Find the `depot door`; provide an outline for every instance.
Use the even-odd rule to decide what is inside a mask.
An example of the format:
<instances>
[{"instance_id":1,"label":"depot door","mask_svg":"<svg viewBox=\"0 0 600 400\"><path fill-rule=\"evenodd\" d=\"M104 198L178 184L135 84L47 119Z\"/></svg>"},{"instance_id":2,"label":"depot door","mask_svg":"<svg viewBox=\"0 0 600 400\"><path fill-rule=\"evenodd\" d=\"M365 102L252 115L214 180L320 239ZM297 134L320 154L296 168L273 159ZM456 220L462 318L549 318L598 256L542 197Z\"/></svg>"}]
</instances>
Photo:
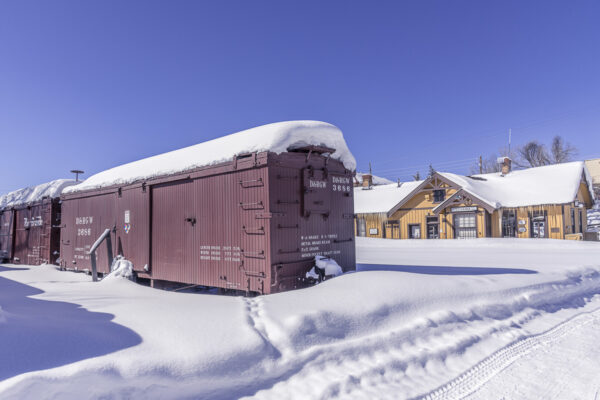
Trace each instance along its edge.
<instances>
[{"instance_id":1,"label":"depot door","mask_svg":"<svg viewBox=\"0 0 600 400\"><path fill-rule=\"evenodd\" d=\"M530 215L531 223L531 238L547 238L546 229L546 216L544 212L535 212Z\"/></svg>"},{"instance_id":2,"label":"depot door","mask_svg":"<svg viewBox=\"0 0 600 400\"><path fill-rule=\"evenodd\" d=\"M360 217L357 221L357 236L361 237L365 237L366 235L366 223L365 219L361 218Z\"/></svg>"},{"instance_id":3,"label":"depot door","mask_svg":"<svg viewBox=\"0 0 600 400\"><path fill-rule=\"evenodd\" d=\"M465 213L463 214L455 214L454 218L455 238L460 239L477 238L477 230L476 213Z\"/></svg>"},{"instance_id":4,"label":"depot door","mask_svg":"<svg viewBox=\"0 0 600 400\"><path fill-rule=\"evenodd\" d=\"M438 217L427 217L427 239L439 239L439 224Z\"/></svg>"}]
</instances>

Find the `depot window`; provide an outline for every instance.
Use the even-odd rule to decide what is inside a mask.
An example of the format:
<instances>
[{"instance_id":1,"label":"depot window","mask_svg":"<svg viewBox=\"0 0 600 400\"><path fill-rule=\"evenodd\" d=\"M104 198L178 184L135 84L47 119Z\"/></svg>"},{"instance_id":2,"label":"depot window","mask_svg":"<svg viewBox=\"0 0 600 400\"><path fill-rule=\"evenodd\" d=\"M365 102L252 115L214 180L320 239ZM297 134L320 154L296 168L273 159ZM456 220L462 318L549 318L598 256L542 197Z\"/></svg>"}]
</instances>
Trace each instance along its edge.
<instances>
[{"instance_id":1,"label":"depot window","mask_svg":"<svg viewBox=\"0 0 600 400\"><path fill-rule=\"evenodd\" d=\"M419 224L409 224L408 227L409 238L412 239L420 239L421 237L421 225Z\"/></svg>"},{"instance_id":2,"label":"depot window","mask_svg":"<svg viewBox=\"0 0 600 400\"><path fill-rule=\"evenodd\" d=\"M446 190L444 189L440 189L438 190L434 190L433 193L433 197L434 203L436 203L443 202L445 199Z\"/></svg>"}]
</instances>

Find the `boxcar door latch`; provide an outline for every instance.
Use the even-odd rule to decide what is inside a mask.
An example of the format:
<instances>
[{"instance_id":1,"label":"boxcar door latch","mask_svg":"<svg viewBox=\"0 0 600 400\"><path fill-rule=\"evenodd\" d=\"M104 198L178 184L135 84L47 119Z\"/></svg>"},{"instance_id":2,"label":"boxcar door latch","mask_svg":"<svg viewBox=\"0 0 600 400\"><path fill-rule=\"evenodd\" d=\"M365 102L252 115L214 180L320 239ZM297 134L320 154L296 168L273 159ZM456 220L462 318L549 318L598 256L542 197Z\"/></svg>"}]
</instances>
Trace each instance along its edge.
<instances>
[{"instance_id":1,"label":"boxcar door latch","mask_svg":"<svg viewBox=\"0 0 600 400\"><path fill-rule=\"evenodd\" d=\"M188 222L193 226L197 223L195 222L197 222L195 217L188 217L190 218L185 218L185 221Z\"/></svg>"}]
</instances>

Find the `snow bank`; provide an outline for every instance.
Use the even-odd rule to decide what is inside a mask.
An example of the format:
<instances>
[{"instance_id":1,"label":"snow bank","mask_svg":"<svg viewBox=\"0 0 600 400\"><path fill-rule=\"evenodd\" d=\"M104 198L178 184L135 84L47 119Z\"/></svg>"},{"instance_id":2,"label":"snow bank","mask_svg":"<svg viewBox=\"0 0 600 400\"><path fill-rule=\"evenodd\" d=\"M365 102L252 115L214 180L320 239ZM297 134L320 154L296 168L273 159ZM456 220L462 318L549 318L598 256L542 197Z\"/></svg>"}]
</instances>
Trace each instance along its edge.
<instances>
[{"instance_id":1,"label":"snow bank","mask_svg":"<svg viewBox=\"0 0 600 400\"><path fill-rule=\"evenodd\" d=\"M317 255L315 258L316 265L319 269L323 270L326 276L338 276L343 273L342 269L335 260L324 256Z\"/></svg>"},{"instance_id":2,"label":"snow bank","mask_svg":"<svg viewBox=\"0 0 600 400\"><path fill-rule=\"evenodd\" d=\"M38 201L45 197L55 198L60 196L61 193L65 188L73 186L77 184L74 180L68 179L60 179L38 185L17 190L4 195L0 196L0 208L11 207Z\"/></svg>"},{"instance_id":3,"label":"snow bank","mask_svg":"<svg viewBox=\"0 0 600 400\"><path fill-rule=\"evenodd\" d=\"M496 208L505 207L515 207L552 204L565 204L575 200L583 175L591 185L591 179L584 162L580 161L512 171L504 176L499 173L476 175L472 178L451 173L441 172L439 174L461 186L465 191L480 198Z\"/></svg>"},{"instance_id":4,"label":"snow bank","mask_svg":"<svg viewBox=\"0 0 600 400\"><path fill-rule=\"evenodd\" d=\"M341 275L343 272L342 268L337 263L334 259L318 255L315 258L315 266L311 270L306 273L306 278L311 278L317 280L320 278L320 272L324 276L333 276L333 277Z\"/></svg>"},{"instance_id":5,"label":"snow bank","mask_svg":"<svg viewBox=\"0 0 600 400\"><path fill-rule=\"evenodd\" d=\"M354 170L357 163L348 148L340 129L328 123L316 121L288 121L270 124L246 130L192 146L126 164L101 172L90 177L82 184L64 191L68 193L104 187L119 184L127 184L148 179L159 176L177 173L200 167L231 161L235 155L252 152L269 151L277 154L308 145L319 145L328 147L336 150L330 157L341 161L347 169Z\"/></svg>"},{"instance_id":6,"label":"snow bank","mask_svg":"<svg viewBox=\"0 0 600 400\"><path fill-rule=\"evenodd\" d=\"M130 261L118 255L113 261L111 268L111 272L106 276L102 280L102 282L111 280L116 279L123 279L134 280L133 265Z\"/></svg>"},{"instance_id":7,"label":"snow bank","mask_svg":"<svg viewBox=\"0 0 600 400\"><path fill-rule=\"evenodd\" d=\"M375 186L370 189L364 189L360 187L354 188L354 205L355 213L386 213L401 201L415 189L422 181L403 182L399 188L396 183L387 185Z\"/></svg>"}]
</instances>

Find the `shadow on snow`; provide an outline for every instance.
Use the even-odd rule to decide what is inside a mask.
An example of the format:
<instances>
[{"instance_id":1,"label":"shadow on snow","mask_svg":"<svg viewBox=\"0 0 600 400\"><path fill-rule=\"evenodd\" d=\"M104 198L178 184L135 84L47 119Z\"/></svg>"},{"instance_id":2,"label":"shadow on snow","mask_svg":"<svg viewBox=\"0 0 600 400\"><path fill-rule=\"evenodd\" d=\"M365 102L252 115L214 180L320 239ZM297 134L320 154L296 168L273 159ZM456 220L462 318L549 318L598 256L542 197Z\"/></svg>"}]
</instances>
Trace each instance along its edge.
<instances>
[{"instance_id":1,"label":"shadow on snow","mask_svg":"<svg viewBox=\"0 0 600 400\"><path fill-rule=\"evenodd\" d=\"M114 315L108 313L90 312L76 304L64 302L33 299L27 296L40 294L44 291L4 278L0 276L0 381L23 373L56 367L93 357L99 356L137 345L142 341L141 337L133 331L112 321ZM0 266L0 272L10 270Z\"/></svg>"},{"instance_id":2,"label":"shadow on snow","mask_svg":"<svg viewBox=\"0 0 600 400\"><path fill-rule=\"evenodd\" d=\"M361 264L357 264L357 272L366 271L392 271L413 273L435 275L482 275L505 274L537 274L537 271L529 269L493 267L466 267L444 266L417 266L413 265Z\"/></svg>"}]
</instances>

